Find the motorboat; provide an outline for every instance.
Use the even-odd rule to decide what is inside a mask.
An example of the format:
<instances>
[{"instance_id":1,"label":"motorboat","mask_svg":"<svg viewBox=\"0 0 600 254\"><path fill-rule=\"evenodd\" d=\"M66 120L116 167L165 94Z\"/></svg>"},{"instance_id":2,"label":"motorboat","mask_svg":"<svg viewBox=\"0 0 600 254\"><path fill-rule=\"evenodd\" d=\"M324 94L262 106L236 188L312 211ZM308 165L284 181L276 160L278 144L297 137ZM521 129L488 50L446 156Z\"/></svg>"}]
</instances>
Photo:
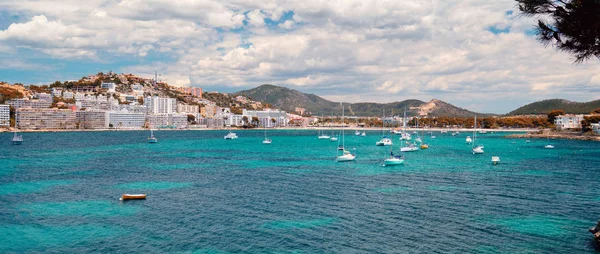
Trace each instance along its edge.
<instances>
[{"instance_id":1,"label":"motorboat","mask_svg":"<svg viewBox=\"0 0 600 254\"><path fill-rule=\"evenodd\" d=\"M499 164L500 162L500 158L497 156L492 156L491 161L493 165Z\"/></svg>"},{"instance_id":2,"label":"motorboat","mask_svg":"<svg viewBox=\"0 0 600 254\"><path fill-rule=\"evenodd\" d=\"M376 145L379 146L389 146L393 145L393 143L391 139L386 137L383 137L382 139L376 142Z\"/></svg>"},{"instance_id":3,"label":"motorboat","mask_svg":"<svg viewBox=\"0 0 600 254\"><path fill-rule=\"evenodd\" d=\"M483 148L485 147L480 145L475 147L472 150L473 154L483 154L484 152Z\"/></svg>"},{"instance_id":4,"label":"motorboat","mask_svg":"<svg viewBox=\"0 0 600 254\"><path fill-rule=\"evenodd\" d=\"M120 199L121 201L132 200L141 200L146 199L147 194L122 194L121 198Z\"/></svg>"},{"instance_id":5,"label":"motorboat","mask_svg":"<svg viewBox=\"0 0 600 254\"><path fill-rule=\"evenodd\" d=\"M224 135L224 139L229 140L233 139L237 139L239 137L235 134L237 133L229 132L225 137Z\"/></svg>"}]
</instances>

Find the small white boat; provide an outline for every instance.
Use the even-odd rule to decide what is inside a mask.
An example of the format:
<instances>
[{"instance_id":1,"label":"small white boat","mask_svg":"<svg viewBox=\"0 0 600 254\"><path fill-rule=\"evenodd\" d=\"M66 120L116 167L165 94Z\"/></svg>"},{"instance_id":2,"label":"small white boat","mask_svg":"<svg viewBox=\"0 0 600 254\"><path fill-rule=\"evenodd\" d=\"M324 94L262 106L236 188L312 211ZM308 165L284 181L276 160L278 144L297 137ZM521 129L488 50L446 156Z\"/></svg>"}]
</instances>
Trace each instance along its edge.
<instances>
[{"instance_id":1,"label":"small white boat","mask_svg":"<svg viewBox=\"0 0 600 254\"><path fill-rule=\"evenodd\" d=\"M366 136L366 132L364 130L361 134L361 136L364 136L362 137Z\"/></svg>"},{"instance_id":2,"label":"small white boat","mask_svg":"<svg viewBox=\"0 0 600 254\"><path fill-rule=\"evenodd\" d=\"M465 141L467 144L471 144L472 142L472 138L469 136L467 136Z\"/></svg>"},{"instance_id":3,"label":"small white boat","mask_svg":"<svg viewBox=\"0 0 600 254\"><path fill-rule=\"evenodd\" d=\"M402 133L402 131L400 130L391 130L390 133L396 135L401 135Z\"/></svg>"},{"instance_id":4,"label":"small white boat","mask_svg":"<svg viewBox=\"0 0 600 254\"><path fill-rule=\"evenodd\" d=\"M121 198L119 200L123 201L128 200L139 200L146 199L147 194L122 194Z\"/></svg>"},{"instance_id":5,"label":"small white boat","mask_svg":"<svg viewBox=\"0 0 600 254\"><path fill-rule=\"evenodd\" d=\"M553 145L549 144L547 146L546 144L544 148L548 149L552 149L555 148Z\"/></svg>"},{"instance_id":6,"label":"small white boat","mask_svg":"<svg viewBox=\"0 0 600 254\"><path fill-rule=\"evenodd\" d=\"M330 136L328 135L320 135L319 134L318 139L330 139Z\"/></svg>"},{"instance_id":7,"label":"small white boat","mask_svg":"<svg viewBox=\"0 0 600 254\"><path fill-rule=\"evenodd\" d=\"M237 139L239 137L235 134L237 133L229 132L225 137L224 135L224 139L229 140L233 139Z\"/></svg>"},{"instance_id":8,"label":"small white boat","mask_svg":"<svg viewBox=\"0 0 600 254\"><path fill-rule=\"evenodd\" d=\"M360 131L356 130L355 133L356 136L360 136L361 135Z\"/></svg>"},{"instance_id":9,"label":"small white boat","mask_svg":"<svg viewBox=\"0 0 600 254\"><path fill-rule=\"evenodd\" d=\"M267 138L261 142L264 144L271 144L272 142L272 140L268 138Z\"/></svg>"},{"instance_id":10,"label":"small white boat","mask_svg":"<svg viewBox=\"0 0 600 254\"><path fill-rule=\"evenodd\" d=\"M389 146L393 145L393 144L392 140L386 137L385 137L380 140L376 142L376 146Z\"/></svg>"},{"instance_id":11,"label":"small white boat","mask_svg":"<svg viewBox=\"0 0 600 254\"><path fill-rule=\"evenodd\" d=\"M485 147L480 145L475 147L472 150L473 154L483 154L484 152L483 148Z\"/></svg>"},{"instance_id":12,"label":"small white boat","mask_svg":"<svg viewBox=\"0 0 600 254\"><path fill-rule=\"evenodd\" d=\"M23 139L22 135L17 135L16 129L13 137L11 140L11 144L14 145L21 145L23 143Z\"/></svg>"},{"instance_id":13,"label":"small white boat","mask_svg":"<svg viewBox=\"0 0 600 254\"><path fill-rule=\"evenodd\" d=\"M420 143L422 143L422 139L419 137L418 136L415 140L415 142Z\"/></svg>"},{"instance_id":14,"label":"small white boat","mask_svg":"<svg viewBox=\"0 0 600 254\"><path fill-rule=\"evenodd\" d=\"M436 139L436 137L437 136L433 135L432 134L431 139Z\"/></svg>"},{"instance_id":15,"label":"small white boat","mask_svg":"<svg viewBox=\"0 0 600 254\"><path fill-rule=\"evenodd\" d=\"M332 141L338 141L338 138L334 136L333 135L330 139L330 141L334 142Z\"/></svg>"},{"instance_id":16,"label":"small white boat","mask_svg":"<svg viewBox=\"0 0 600 254\"><path fill-rule=\"evenodd\" d=\"M411 152L418 151L419 149L415 144L411 143L409 144L407 144L409 145L405 147L401 147L400 151L403 152Z\"/></svg>"},{"instance_id":17,"label":"small white boat","mask_svg":"<svg viewBox=\"0 0 600 254\"><path fill-rule=\"evenodd\" d=\"M405 133L401 135L400 140L404 140L409 141L412 139L411 136L411 134L407 133Z\"/></svg>"},{"instance_id":18,"label":"small white boat","mask_svg":"<svg viewBox=\"0 0 600 254\"><path fill-rule=\"evenodd\" d=\"M528 139L524 142L529 143L530 143L530 140Z\"/></svg>"},{"instance_id":19,"label":"small white boat","mask_svg":"<svg viewBox=\"0 0 600 254\"><path fill-rule=\"evenodd\" d=\"M336 161L339 162L344 162L356 160L354 159L357 157L348 151L344 150L343 151L342 155L336 157Z\"/></svg>"},{"instance_id":20,"label":"small white boat","mask_svg":"<svg viewBox=\"0 0 600 254\"><path fill-rule=\"evenodd\" d=\"M487 131L485 130L481 130L480 129L479 134L487 134Z\"/></svg>"},{"instance_id":21,"label":"small white boat","mask_svg":"<svg viewBox=\"0 0 600 254\"><path fill-rule=\"evenodd\" d=\"M500 158L497 156L492 156L491 161L493 165L499 164L500 162Z\"/></svg>"}]
</instances>

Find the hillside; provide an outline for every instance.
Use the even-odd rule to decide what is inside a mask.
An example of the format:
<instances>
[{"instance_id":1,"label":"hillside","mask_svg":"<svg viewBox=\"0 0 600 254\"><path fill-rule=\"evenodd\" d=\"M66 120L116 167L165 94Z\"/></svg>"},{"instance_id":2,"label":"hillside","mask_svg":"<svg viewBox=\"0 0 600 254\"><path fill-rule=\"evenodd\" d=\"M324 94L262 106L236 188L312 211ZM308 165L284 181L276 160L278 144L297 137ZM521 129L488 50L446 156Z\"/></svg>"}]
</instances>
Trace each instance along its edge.
<instances>
[{"instance_id":1,"label":"hillside","mask_svg":"<svg viewBox=\"0 0 600 254\"><path fill-rule=\"evenodd\" d=\"M340 110L339 106L339 102L333 102L322 98L316 95L303 93L299 91L283 87L265 84L252 89L237 92L233 95L242 95L250 98L253 100L265 102L271 104L275 107L293 113L296 107L304 108L314 115L329 115L333 112L339 115ZM480 116L484 114L469 111L435 99L427 103L419 100L410 99L404 101L388 103L356 103L348 104L346 108L347 115L352 116L381 116L385 108L387 116L391 115L393 109L394 115L401 115L405 107L408 109L407 114L411 116L427 112L431 116L464 117L470 117L476 114Z\"/></svg>"},{"instance_id":2,"label":"hillside","mask_svg":"<svg viewBox=\"0 0 600 254\"><path fill-rule=\"evenodd\" d=\"M561 99L548 99L528 104L517 109L507 114L510 115L516 115L539 114L546 114L552 110L558 109L563 110L567 113L580 114L586 114L600 107L600 100L598 100L587 102L575 102L567 100Z\"/></svg>"}]
</instances>

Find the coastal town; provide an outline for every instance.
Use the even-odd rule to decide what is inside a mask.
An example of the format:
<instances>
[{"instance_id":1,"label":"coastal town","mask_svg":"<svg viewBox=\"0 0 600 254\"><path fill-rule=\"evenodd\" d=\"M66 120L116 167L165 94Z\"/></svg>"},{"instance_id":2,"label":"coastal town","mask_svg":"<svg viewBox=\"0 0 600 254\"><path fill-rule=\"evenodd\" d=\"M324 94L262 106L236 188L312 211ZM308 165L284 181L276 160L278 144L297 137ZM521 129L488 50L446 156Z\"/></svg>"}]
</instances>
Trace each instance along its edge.
<instances>
[{"instance_id":1,"label":"coastal town","mask_svg":"<svg viewBox=\"0 0 600 254\"><path fill-rule=\"evenodd\" d=\"M314 116L303 107L295 107L295 112L291 113L275 108L268 103L253 100L247 96L215 92L205 92L200 87L173 87L154 78L144 78L131 74L118 74L111 72L100 72L79 79L39 86L31 85L0 83L0 130L7 131L15 127L21 131L86 130L192 129L253 128L318 127L335 127L348 126L358 128L372 127L393 129L405 122L411 127L442 128L456 129L471 128L474 124L472 117L432 117L428 114L436 107L435 100L417 107L410 107L416 114L405 119L397 115L367 116L348 116L343 125L339 116ZM556 131L552 136L580 136L588 132L583 139L596 140L593 135L600 135L600 110L585 114L568 114L557 109L550 114L481 117L478 124L482 129L510 130L521 129L530 130L552 128ZM529 138L536 138L540 133L529 133ZM545 138L550 133L543 133Z\"/></svg>"}]
</instances>

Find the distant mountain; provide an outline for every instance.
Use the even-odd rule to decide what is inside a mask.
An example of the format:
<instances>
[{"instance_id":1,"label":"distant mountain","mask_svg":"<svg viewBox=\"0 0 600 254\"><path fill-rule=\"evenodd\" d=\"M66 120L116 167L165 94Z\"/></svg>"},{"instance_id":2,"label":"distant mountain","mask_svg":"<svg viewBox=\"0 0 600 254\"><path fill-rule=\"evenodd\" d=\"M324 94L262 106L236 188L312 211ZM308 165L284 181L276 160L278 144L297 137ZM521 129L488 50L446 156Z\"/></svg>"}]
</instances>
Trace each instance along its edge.
<instances>
[{"instance_id":1,"label":"distant mountain","mask_svg":"<svg viewBox=\"0 0 600 254\"><path fill-rule=\"evenodd\" d=\"M588 102L575 102L567 100L561 99L548 99L528 104L517 109L507 114L510 115L516 115L539 114L546 114L552 110L557 110L555 109L563 110L567 113L580 114L587 114L600 107L600 100L596 100Z\"/></svg>"},{"instance_id":2,"label":"distant mountain","mask_svg":"<svg viewBox=\"0 0 600 254\"><path fill-rule=\"evenodd\" d=\"M341 109L338 102L333 102L322 98L316 95L303 93L292 89L266 84L255 88L234 93L234 95L242 95L250 98L253 100L271 104L275 107L290 112L294 112L296 107L304 108L314 115L331 115L332 111L338 116ZM484 114L472 112L452 105L448 103L435 99L427 103L416 99L410 99L399 102L385 103L354 103L346 105L346 114L350 116L381 116L385 108L386 115L391 115L393 109L394 115L401 115L405 107L408 109L407 114L412 116L421 113L429 113L429 116L466 117L470 117L474 115L484 115Z\"/></svg>"}]
</instances>

